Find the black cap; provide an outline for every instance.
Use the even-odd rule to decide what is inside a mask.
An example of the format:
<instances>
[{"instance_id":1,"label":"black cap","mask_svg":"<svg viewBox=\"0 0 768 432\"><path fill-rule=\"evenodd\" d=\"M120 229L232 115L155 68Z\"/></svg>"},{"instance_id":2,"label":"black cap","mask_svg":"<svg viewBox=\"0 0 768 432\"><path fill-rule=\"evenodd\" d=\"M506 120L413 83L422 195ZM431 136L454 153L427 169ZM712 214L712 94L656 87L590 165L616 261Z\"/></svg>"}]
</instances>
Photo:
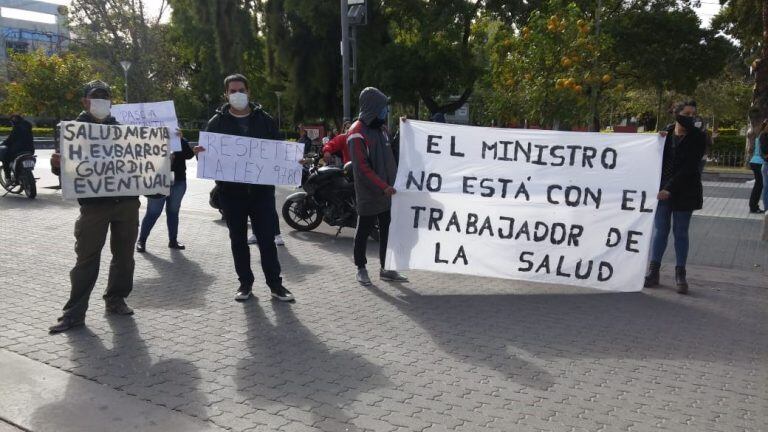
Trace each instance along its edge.
<instances>
[{"instance_id":1,"label":"black cap","mask_svg":"<svg viewBox=\"0 0 768 432\"><path fill-rule=\"evenodd\" d=\"M111 98L111 92L110 88L108 84L102 81L98 80L94 80L84 85L83 92L83 97L87 97L91 95L95 91L100 90L106 92L107 96Z\"/></svg>"}]
</instances>

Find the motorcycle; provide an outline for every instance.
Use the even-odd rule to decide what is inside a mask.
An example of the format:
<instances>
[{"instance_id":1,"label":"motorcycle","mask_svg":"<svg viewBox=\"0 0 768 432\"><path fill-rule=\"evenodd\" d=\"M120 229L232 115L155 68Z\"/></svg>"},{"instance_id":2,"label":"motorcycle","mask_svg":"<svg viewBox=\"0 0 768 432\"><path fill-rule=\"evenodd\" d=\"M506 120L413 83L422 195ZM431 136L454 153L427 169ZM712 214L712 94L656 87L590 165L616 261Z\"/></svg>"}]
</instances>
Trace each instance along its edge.
<instances>
[{"instance_id":1,"label":"motorcycle","mask_svg":"<svg viewBox=\"0 0 768 432\"><path fill-rule=\"evenodd\" d=\"M17 194L25 193L28 198L33 199L36 197L36 182L33 173L37 157L31 153L24 152L18 155L13 161L9 170L6 170L4 166L0 170L0 184L8 193Z\"/></svg>"},{"instance_id":2,"label":"motorcycle","mask_svg":"<svg viewBox=\"0 0 768 432\"><path fill-rule=\"evenodd\" d=\"M305 155L305 167L309 170L309 175L306 181L302 186L302 190L289 195L282 207L282 217L289 226L298 231L312 231L325 222L329 225L338 228L336 235L338 235L344 227L355 228L357 223L356 202L351 162L347 162L343 167L320 165L321 156L315 153ZM371 239L379 241L379 231L377 225L371 233Z\"/></svg>"}]
</instances>

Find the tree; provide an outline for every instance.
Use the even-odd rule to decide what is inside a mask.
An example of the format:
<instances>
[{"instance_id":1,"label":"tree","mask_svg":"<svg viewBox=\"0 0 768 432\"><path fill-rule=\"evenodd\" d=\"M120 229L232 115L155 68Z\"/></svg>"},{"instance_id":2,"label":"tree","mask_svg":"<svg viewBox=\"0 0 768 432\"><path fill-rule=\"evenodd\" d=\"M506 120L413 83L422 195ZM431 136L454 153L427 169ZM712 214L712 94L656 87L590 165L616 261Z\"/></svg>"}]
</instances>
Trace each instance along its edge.
<instances>
[{"instance_id":1,"label":"tree","mask_svg":"<svg viewBox=\"0 0 768 432\"><path fill-rule=\"evenodd\" d=\"M752 95L751 105L748 112L748 119L750 123L750 130L747 136L746 148L749 148L756 136L756 131L762 119L768 118L768 0L719 0L723 7L718 15L713 19L712 27L722 31L739 41L743 57L751 67L755 82Z\"/></svg>"},{"instance_id":2,"label":"tree","mask_svg":"<svg viewBox=\"0 0 768 432\"><path fill-rule=\"evenodd\" d=\"M518 33L502 25L490 38L489 45L492 49L490 56L490 70L492 86L502 100L498 114L502 122L519 121L525 118L535 123L556 127L563 123L570 125L584 124L589 115L589 99L600 84L613 86L614 79L603 59L610 42L604 37L598 38L592 30L593 24L585 13L574 3L566 5L557 0L545 4L541 11L534 11ZM504 118L504 110L516 114L517 118ZM520 105L515 109L512 105Z\"/></svg>"},{"instance_id":3,"label":"tree","mask_svg":"<svg viewBox=\"0 0 768 432\"><path fill-rule=\"evenodd\" d=\"M165 0L161 6L161 14L157 17L148 17L144 0L73 0L69 18L75 36L73 46L74 50L106 66L102 72L111 84L123 84L123 70L119 62L126 60L132 62L128 76L131 101L149 101L170 96L179 83L172 72L178 58L167 43L165 28L160 22L166 7Z\"/></svg>"},{"instance_id":4,"label":"tree","mask_svg":"<svg viewBox=\"0 0 768 432\"><path fill-rule=\"evenodd\" d=\"M689 94L693 92L701 81L717 76L723 70L733 46L713 30L703 29L694 11L688 7L668 7L663 4L655 4L646 9L639 9L627 11L618 18L606 23L606 30L614 41L615 53L616 57L625 59L621 72L632 78L641 87L654 89L658 99L657 114L657 127L658 129L662 108L662 98L665 91L671 90Z\"/></svg>"},{"instance_id":5,"label":"tree","mask_svg":"<svg viewBox=\"0 0 768 432\"><path fill-rule=\"evenodd\" d=\"M0 108L5 112L61 119L74 117L81 109L81 90L84 83L97 77L90 75L93 66L87 58L71 53L48 55L41 50L28 53L11 54L9 64L10 81L5 88L6 97Z\"/></svg>"},{"instance_id":6,"label":"tree","mask_svg":"<svg viewBox=\"0 0 768 432\"><path fill-rule=\"evenodd\" d=\"M339 53L339 44L341 34L338 2L309 0L268 0L263 2L264 20L264 28L266 35L266 55L271 89L284 91L286 104L290 102L293 120L297 122L310 118L341 118L341 65Z\"/></svg>"},{"instance_id":7,"label":"tree","mask_svg":"<svg viewBox=\"0 0 768 432\"><path fill-rule=\"evenodd\" d=\"M384 32L364 32L363 39L373 51L372 57L363 58L365 79L369 82L378 82L384 89L390 89L394 99L407 103L412 103L417 109L419 100L423 101L431 112L450 112L462 106L471 95L482 68L477 46L479 34L473 32L475 22L483 11L483 1L453 0L393 0L381 3L380 9L373 8L387 25Z\"/></svg>"}]
</instances>

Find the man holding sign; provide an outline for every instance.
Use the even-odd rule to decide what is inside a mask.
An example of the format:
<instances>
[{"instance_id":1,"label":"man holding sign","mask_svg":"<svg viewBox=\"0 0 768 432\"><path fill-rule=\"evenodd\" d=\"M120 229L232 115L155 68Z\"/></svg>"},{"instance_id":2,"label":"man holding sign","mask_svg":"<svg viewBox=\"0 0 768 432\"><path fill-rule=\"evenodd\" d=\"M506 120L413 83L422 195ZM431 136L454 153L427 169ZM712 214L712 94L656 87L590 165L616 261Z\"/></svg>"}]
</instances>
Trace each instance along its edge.
<instances>
[{"instance_id":1,"label":"man holding sign","mask_svg":"<svg viewBox=\"0 0 768 432\"><path fill-rule=\"evenodd\" d=\"M78 259L70 273L71 285L70 297L58 322L49 328L50 333L58 333L83 325L90 295L98 277L101 252L105 243L108 230L111 231L110 247L113 255L104 299L106 303L106 312L118 315L131 315L134 311L124 302L132 289L134 268L135 264L133 254L138 231L140 202L137 195L84 198L79 199L80 215L75 224L75 251ZM118 122L110 115L111 93L108 85L100 81L93 81L86 84L82 101L85 109L77 118L77 122L90 123L100 125L114 125ZM55 153L52 158L52 165L56 168L61 167L61 153ZM58 151L65 152L65 148L61 146Z\"/></svg>"},{"instance_id":2,"label":"man holding sign","mask_svg":"<svg viewBox=\"0 0 768 432\"><path fill-rule=\"evenodd\" d=\"M201 155L198 167L198 178L228 179L216 182L220 187L220 200L229 231L233 258L240 285L235 296L235 301L245 301L252 297L252 288L255 278L251 268L247 224L249 217L255 222L254 229L258 242L262 268L272 296L281 301L294 301L294 296L282 285L281 270L274 238L276 232L275 187L263 180L268 174L263 166L250 161L273 156L277 149L276 144L263 141L238 139L237 137L261 138L271 140L277 139L278 133L274 120L256 104L249 103L248 96L249 91L247 79L243 75L235 74L227 77L224 82L225 96L229 102L220 108L208 124L206 130L209 135L201 134L199 146L195 147L195 153L207 151L206 155ZM280 177L283 173L279 169L268 173ZM297 173L301 167L294 162ZM288 152L284 147L285 160Z\"/></svg>"}]
</instances>

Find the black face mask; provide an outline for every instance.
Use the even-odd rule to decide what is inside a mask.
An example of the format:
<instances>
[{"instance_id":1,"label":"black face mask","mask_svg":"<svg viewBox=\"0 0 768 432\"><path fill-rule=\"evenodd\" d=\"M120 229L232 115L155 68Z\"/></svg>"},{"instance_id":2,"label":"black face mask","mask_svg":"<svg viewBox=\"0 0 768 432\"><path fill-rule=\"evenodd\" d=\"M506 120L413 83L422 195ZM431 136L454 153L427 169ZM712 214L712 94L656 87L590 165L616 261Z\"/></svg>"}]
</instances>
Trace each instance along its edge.
<instances>
[{"instance_id":1,"label":"black face mask","mask_svg":"<svg viewBox=\"0 0 768 432\"><path fill-rule=\"evenodd\" d=\"M690 117L678 114L676 117L676 121L686 129L689 130L694 128L695 126L695 119L692 117Z\"/></svg>"},{"instance_id":2,"label":"black face mask","mask_svg":"<svg viewBox=\"0 0 768 432\"><path fill-rule=\"evenodd\" d=\"M379 128L384 125L385 119L376 118L370 122L368 126L371 128Z\"/></svg>"}]
</instances>

